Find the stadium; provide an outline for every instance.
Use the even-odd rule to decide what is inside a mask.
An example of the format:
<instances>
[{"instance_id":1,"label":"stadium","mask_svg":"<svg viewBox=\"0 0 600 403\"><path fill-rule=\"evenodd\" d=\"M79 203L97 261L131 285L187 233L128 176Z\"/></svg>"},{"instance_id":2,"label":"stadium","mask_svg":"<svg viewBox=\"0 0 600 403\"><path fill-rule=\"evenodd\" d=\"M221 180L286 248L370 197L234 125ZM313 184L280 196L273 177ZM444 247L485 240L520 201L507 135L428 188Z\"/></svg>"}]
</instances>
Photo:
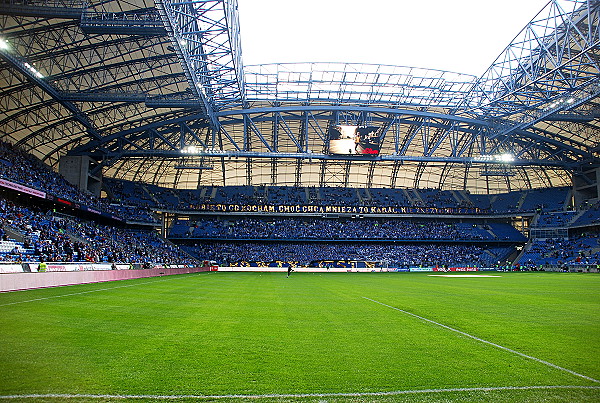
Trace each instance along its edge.
<instances>
[{"instance_id":1,"label":"stadium","mask_svg":"<svg viewBox=\"0 0 600 403\"><path fill-rule=\"evenodd\" d=\"M0 0L0 64L0 400L20 402L109 401L202 401L321 402L462 401L477 402L600 401L600 2L596 0L550 0L479 75L429 68L358 62L244 63L238 0Z\"/></svg>"}]
</instances>

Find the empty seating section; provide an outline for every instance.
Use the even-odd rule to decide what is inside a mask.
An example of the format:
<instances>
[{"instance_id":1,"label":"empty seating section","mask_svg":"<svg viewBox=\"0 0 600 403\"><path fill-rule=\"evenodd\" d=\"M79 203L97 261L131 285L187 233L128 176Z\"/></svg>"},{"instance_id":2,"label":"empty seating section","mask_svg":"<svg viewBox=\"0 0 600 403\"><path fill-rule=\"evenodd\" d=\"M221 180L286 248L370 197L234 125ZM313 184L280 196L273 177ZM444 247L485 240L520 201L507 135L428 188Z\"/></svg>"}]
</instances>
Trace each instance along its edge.
<instances>
[{"instance_id":1,"label":"empty seating section","mask_svg":"<svg viewBox=\"0 0 600 403\"><path fill-rule=\"evenodd\" d=\"M0 255L20 255L18 254L25 255L31 255L34 253L34 249L26 247L24 243L11 240L2 240L0 243Z\"/></svg>"},{"instance_id":2,"label":"empty seating section","mask_svg":"<svg viewBox=\"0 0 600 403\"><path fill-rule=\"evenodd\" d=\"M254 189L250 186L225 186L221 187L216 187L217 190L213 202L219 204L254 204Z\"/></svg>"},{"instance_id":3,"label":"empty seating section","mask_svg":"<svg viewBox=\"0 0 600 403\"><path fill-rule=\"evenodd\" d=\"M491 223L485 225L494 236L496 240L506 241L525 242L526 240L525 236L512 226L512 225L505 223Z\"/></svg>"},{"instance_id":4,"label":"empty seating section","mask_svg":"<svg viewBox=\"0 0 600 403\"><path fill-rule=\"evenodd\" d=\"M184 189L176 191L179 203L176 209L186 210L190 210L196 208L195 206L204 202L204 195L207 193L201 189Z\"/></svg>"},{"instance_id":5,"label":"empty seating section","mask_svg":"<svg viewBox=\"0 0 600 403\"><path fill-rule=\"evenodd\" d=\"M138 207L140 206L126 205L111 205L113 211L117 216L122 217L126 217L128 221L132 222L151 223L159 224L159 219L148 209Z\"/></svg>"},{"instance_id":6,"label":"empty seating section","mask_svg":"<svg viewBox=\"0 0 600 403\"><path fill-rule=\"evenodd\" d=\"M490 247L486 249L487 254L488 252L487 262L490 266L494 266L495 264L499 264L508 260L510 256L515 250L514 246L505 246L501 247Z\"/></svg>"},{"instance_id":7,"label":"empty seating section","mask_svg":"<svg viewBox=\"0 0 600 403\"><path fill-rule=\"evenodd\" d=\"M144 189L143 185L140 183L106 178L104 181L104 185L109 188L113 196L113 201L122 204L129 204L137 206L152 207L156 207L156 204L149 194Z\"/></svg>"},{"instance_id":8,"label":"empty seating section","mask_svg":"<svg viewBox=\"0 0 600 403\"><path fill-rule=\"evenodd\" d=\"M515 212L520 211L519 207L519 203L521 199L523 193L519 191L513 191L503 194L499 194L491 197L491 206L493 211L498 212Z\"/></svg>"},{"instance_id":9,"label":"empty seating section","mask_svg":"<svg viewBox=\"0 0 600 403\"><path fill-rule=\"evenodd\" d=\"M474 207L481 209L479 210L488 211L492 211L491 198L492 196L485 194L468 194L467 196L470 201Z\"/></svg>"},{"instance_id":10,"label":"empty seating section","mask_svg":"<svg viewBox=\"0 0 600 403\"><path fill-rule=\"evenodd\" d=\"M559 211L555 212L544 212L539 215L536 222L534 224L535 227L547 228L560 227L564 227L569 225L573 219L577 216L578 212L574 211Z\"/></svg>"},{"instance_id":11,"label":"empty seating section","mask_svg":"<svg viewBox=\"0 0 600 403\"><path fill-rule=\"evenodd\" d=\"M173 190L161 187L154 185L144 185L148 192L151 196L152 200L154 200L156 205L160 207L164 207L179 206L180 200L174 193Z\"/></svg>"},{"instance_id":12,"label":"empty seating section","mask_svg":"<svg viewBox=\"0 0 600 403\"><path fill-rule=\"evenodd\" d=\"M582 213L571 225L577 226L596 225L600 224L600 206L594 205L588 210Z\"/></svg>"},{"instance_id":13,"label":"empty seating section","mask_svg":"<svg viewBox=\"0 0 600 403\"><path fill-rule=\"evenodd\" d=\"M534 211L539 209L545 211L559 211L564 209L567 198L570 194L571 191L569 187L559 187L555 188L537 189L526 191L526 195L522 203L520 210L523 211Z\"/></svg>"},{"instance_id":14,"label":"empty seating section","mask_svg":"<svg viewBox=\"0 0 600 403\"><path fill-rule=\"evenodd\" d=\"M460 233L470 233L473 237L484 240L490 239L495 239L495 235L486 229L479 225L468 223L457 223L453 225L458 229Z\"/></svg>"},{"instance_id":15,"label":"empty seating section","mask_svg":"<svg viewBox=\"0 0 600 403\"><path fill-rule=\"evenodd\" d=\"M178 238L183 237L190 234L188 232L191 227L191 225L190 221L186 220L176 220L171 227L170 232L169 234L171 238Z\"/></svg>"}]
</instances>

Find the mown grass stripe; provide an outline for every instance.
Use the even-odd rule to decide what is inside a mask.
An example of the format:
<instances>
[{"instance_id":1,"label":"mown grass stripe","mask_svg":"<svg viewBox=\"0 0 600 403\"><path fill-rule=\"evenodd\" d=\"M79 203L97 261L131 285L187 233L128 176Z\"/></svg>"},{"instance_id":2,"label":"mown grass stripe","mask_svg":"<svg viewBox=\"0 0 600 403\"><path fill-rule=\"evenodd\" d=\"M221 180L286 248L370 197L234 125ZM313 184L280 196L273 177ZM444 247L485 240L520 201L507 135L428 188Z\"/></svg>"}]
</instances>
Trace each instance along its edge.
<instances>
[{"instance_id":1,"label":"mown grass stripe","mask_svg":"<svg viewBox=\"0 0 600 403\"><path fill-rule=\"evenodd\" d=\"M485 392L511 390L511 391L526 390L578 389L598 390L600 386L568 385L535 385L531 386L512 386L490 387L454 388L443 388L412 390L389 391L377 392L351 392L329 393L308 393L286 394L262 394L249 395L239 394L217 395L122 395L100 394L33 394L11 395L0 395L0 399L40 399L45 398L68 399L145 399L162 400L185 399L202 399L206 400L219 399L261 399L284 398L307 398L330 397L353 397L386 396L417 394L450 393L455 392Z\"/></svg>"},{"instance_id":2,"label":"mown grass stripe","mask_svg":"<svg viewBox=\"0 0 600 403\"><path fill-rule=\"evenodd\" d=\"M363 298L381 305L398 311L449 330L478 341L526 358L543 364L551 367L594 382L600 383L600 381L595 379L549 362L523 353L486 340L451 327L424 317L378 301L363 296Z\"/></svg>"}]
</instances>

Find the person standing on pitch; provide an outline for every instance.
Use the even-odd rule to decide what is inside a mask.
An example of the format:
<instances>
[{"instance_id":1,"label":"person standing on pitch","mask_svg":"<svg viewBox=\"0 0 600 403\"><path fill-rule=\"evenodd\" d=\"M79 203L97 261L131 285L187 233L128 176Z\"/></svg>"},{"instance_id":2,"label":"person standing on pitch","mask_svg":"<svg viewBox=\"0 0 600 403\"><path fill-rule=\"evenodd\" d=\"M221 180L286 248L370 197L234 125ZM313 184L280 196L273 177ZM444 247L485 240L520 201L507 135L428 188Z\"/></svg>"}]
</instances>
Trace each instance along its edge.
<instances>
[{"instance_id":1,"label":"person standing on pitch","mask_svg":"<svg viewBox=\"0 0 600 403\"><path fill-rule=\"evenodd\" d=\"M287 270L287 277L289 278L290 275L292 271L293 271L292 266L293 265L289 264Z\"/></svg>"}]
</instances>

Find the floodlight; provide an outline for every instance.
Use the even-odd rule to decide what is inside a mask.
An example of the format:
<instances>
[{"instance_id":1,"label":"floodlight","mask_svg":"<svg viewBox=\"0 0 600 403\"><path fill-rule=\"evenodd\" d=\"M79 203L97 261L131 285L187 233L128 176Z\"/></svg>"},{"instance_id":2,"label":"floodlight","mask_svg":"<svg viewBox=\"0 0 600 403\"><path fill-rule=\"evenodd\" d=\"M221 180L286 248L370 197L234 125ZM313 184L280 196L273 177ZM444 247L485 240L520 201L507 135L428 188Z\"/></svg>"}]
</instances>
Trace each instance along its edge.
<instances>
[{"instance_id":1,"label":"floodlight","mask_svg":"<svg viewBox=\"0 0 600 403\"><path fill-rule=\"evenodd\" d=\"M508 163L512 162L514 161L514 157L512 154L508 153L504 153L497 156L496 159L501 162Z\"/></svg>"},{"instance_id":2,"label":"floodlight","mask_svg":"<svg viewBox=\"0 0 600 403\"><path fill-rule=\"evenodd\" d=\"M183 147L180 151L181 153L188 154L194 154L200 152L200 149L194 145L187 145L189 146Z\"/></svg>"}]
</instances>

